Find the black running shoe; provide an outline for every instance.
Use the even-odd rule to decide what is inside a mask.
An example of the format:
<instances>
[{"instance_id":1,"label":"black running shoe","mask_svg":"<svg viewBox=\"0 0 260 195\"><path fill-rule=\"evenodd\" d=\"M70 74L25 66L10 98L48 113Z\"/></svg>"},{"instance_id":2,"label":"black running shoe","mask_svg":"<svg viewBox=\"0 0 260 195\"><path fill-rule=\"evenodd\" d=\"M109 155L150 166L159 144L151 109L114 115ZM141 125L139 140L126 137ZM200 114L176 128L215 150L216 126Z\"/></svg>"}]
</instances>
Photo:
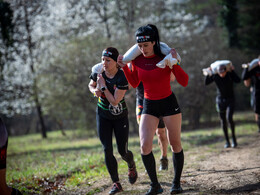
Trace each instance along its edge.
<instances>
[{"instance_id":1,"label":"black running shoe","mask_svg":"<svg viewBox=\"0 0 260 195\"><path fill-rule=\"evenodd\" d=\"M22 195L22 194L18 189L12 188L12 190L11 195Z\"/></svg>"},{"instance_id":2,"label":"black running shoe","mask_svg":"<svg viewBox=\"0 0 260 195\"><path fill-rule=\"evenodd\" d=\"M111 190L110 190L109 194L112 195L117 193L123 191L122 187L120 183L114 183Z\"/></svg>"},{"instance_id":3,"label":"black running shoe","mask_svg":"<svg viewBox=\"0 0 260 195\"><path fill-rule=\"evenodd\" d=\"M237 146L237 144L236 139L233 139L232 142L232 146L231 144L232 148L238 147Z\"/></svg>"},{"instance_id":4,"label":"black running shoe","mask_svg":"<svg viewBox=\"0 0 260 195\"><path fill-rule=\"evenodd\" d=\"M137 171L135 165L133 168L129 168L128 171L128 179L130 183L130 184L134 184L136 181L138 176Z\"/></svg>"},{"instance_id":5,"label":"black running shoe","mask_svg":"<svg viewBox=\"0 0 260 195\"><path fill-rule=\"evenodd\" d=\"M168 161L167 157L164 157L160 159L160 164L159 171L166 170L168 170Z\"/></svg>"},{"instance_id":6,"label":"black running shoe","mask_svg":"<svg viewBox=\"0 0 260 195\"><path fill-rule=\"evenodd\" d=\"M147 193L145 194L148 195L152 195L161 194L163 191L163 189L162 189L160 184L159 183L155 186L151 186L151 187Z\"/></svg>"},{"instance_id":7,"label":"black running shoe","mask_svg":"<svg viewBox=\"0 0 260 195\"><path fill-rule=\"evenodd\" d=\"M230 143L229 142L225 142L227 143L224 145L224 148L229 148L230 147Z\"/></svg>"},{"instance_id":8,"label":"black running shoe","mask_svg":"<svg viewBox=\"0 0 260 195\"><path fill-rule=\"evenodd\" d=\"M172 188L171 189L171 194L178 194L182 192L183 190L180 185L173 184Z\"/></svg>"}]
</instances>

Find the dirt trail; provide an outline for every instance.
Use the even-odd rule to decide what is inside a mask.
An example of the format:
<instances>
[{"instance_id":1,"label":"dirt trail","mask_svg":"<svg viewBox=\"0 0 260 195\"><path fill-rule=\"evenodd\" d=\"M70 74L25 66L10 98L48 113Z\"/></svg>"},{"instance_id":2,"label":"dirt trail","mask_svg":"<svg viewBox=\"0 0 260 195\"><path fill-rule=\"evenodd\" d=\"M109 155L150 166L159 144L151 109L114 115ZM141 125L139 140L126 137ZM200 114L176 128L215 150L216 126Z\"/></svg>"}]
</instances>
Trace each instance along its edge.
<instances>
[{"instance_id":1,"label":"dirt trail","mask_svg":"<svg viewBox=\"0 0 260 195\"><path fill-rule=\"evenodd\" d=\"M209 153L205 155L205 159L198 162L195 170L193 165L184 171L183 180L186 181L190 189L194 188L206 194L260 194L260 134L256 134L256 136L248 137L248 140L244 143L240 143L237 148L221 149L218 154ZM219 147L223 147L221 144Z\"/></svg>"},{"instance_id":2,"label":"dirt trail","mask_svg":"<svg viewBox=\"0 0 260 195\"><path fill-rule=\"evenodd\" d=\"M253 136L249 136L242 144L238 138L238 148L232 148L224 149L222 144L216 145L220 148L217 153L212 151L208 146L199 147L191 151L185 152L185 162L184 169L181 181L184 190L183 194L193 194L191 195L200 194L219 194L223 195L228 194L237 194L241 195L248 194L260 194L260 134L256 134ZM123 176L121 182L124 189L124 192L118 194L145 194L145 193L149 187L149 180L147 175L143 172L139 172L139 177L136 183L132 186L128 183L126 178ZM173 176L173 168L170 161L169 171L158 172L159 180L164 190L163 194L170 194L171 183ZM102 186L103 182L104 191L96 194L108 194L111 186L106 185L109 183L100 181L98 185Z\"/></svg>"}]
</instances>

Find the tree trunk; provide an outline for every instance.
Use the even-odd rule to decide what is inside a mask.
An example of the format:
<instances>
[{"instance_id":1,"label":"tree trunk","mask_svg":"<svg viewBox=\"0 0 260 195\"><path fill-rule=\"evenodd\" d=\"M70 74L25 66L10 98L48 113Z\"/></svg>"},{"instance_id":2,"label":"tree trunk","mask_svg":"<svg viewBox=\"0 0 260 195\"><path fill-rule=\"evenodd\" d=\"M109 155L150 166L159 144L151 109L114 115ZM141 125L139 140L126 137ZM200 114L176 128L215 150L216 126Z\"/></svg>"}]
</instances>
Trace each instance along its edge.
<instances>
[{"instance_id":1,"label":"tree trunk","mask_svg":"<svg viewBox=\"0 0 260 195\"><path fill-rule=\"evenodd\" d=\"M30 25L28 17L28 11L26 5L26 3L23 4L23 5L25 16L25 26L27 34L27 40L29 53L30 63L30 69L33 76L33 98L36 106L37 112L39 119L41 127L41 131L42 135L43 138L47 138L46 128L43 117L41 105L39 101L38 95L38 91L37 80L35 76L34 63L32 49L33 51L33 47L31 33Z\"/></svg>"},{"instance_id":2,"label":"tree trunk","mask_svg":"<svg viewBox=\"0 0 260 195\"><path fill-rule=\"evenodd\" d=\"M226 9L223 9L222 13L222 17L224 21L224 23L228 31L229 43L229 47L238 47L239 45L237 30L238 26L237 11L238 13L237 6L237 0L223 0L222 2L222 6Z\"/></svg>"},{"instance_id":3,"label":"tree trunk","mask_svg":"<svg viewBox=\"0 0 260 195\"><path fill-rule=\"evenodd\" d=\"M42 135L43 138L47 138L46 128L42 112L41 106L38 100L38 96L36 92L35 96L36 94L37 98L35 100L37 111L41 127L41 131Z\"/></svg>"},{"instance_id":4,"label":"tree trunk","mask_svg":"<svg viewBox=\"0 0 260 195\"><path fill-rule=\"evenodd\" d=\"M56 119L58 118L55 118L55 122L58 124L59 128L60 129L63 136L66 136L66 133L65 133L62 120Z\"/></svg>"}]
</instances>

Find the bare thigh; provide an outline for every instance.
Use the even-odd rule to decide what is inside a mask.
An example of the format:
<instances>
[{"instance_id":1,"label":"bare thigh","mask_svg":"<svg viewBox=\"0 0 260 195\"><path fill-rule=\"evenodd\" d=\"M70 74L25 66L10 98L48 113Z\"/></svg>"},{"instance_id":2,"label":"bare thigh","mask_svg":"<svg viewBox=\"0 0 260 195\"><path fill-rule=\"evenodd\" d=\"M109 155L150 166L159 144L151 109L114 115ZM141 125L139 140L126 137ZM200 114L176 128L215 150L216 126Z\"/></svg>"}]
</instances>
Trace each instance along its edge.
<instances>
[{"instance_id":1,"label":"bare thigh","mask_svg":"<svg viewBox=\"0 0 260 195\"><path fill-rule=\"evenodd\" d=\"M181 151L182 150L181 141L181 132L182 114L180 113L178 114L164 117L163 119L165 123L167 130L168 135L169 143L171 146L172 151L177 153Z\"/></svg>"},{"instance_id":2,"label":"bare thigh","mask_svg":"<svg viewBox=\"0 0 260 195\"><path fill-rule=\"evenodd\" d=\"M139 128L140 143L141 149L141 154L145 155L149 154L152 150L153 140L153 138L159 122L159 120L157 117L147 114L142 114L141 117Z\"/></svg>"}]
</instances>

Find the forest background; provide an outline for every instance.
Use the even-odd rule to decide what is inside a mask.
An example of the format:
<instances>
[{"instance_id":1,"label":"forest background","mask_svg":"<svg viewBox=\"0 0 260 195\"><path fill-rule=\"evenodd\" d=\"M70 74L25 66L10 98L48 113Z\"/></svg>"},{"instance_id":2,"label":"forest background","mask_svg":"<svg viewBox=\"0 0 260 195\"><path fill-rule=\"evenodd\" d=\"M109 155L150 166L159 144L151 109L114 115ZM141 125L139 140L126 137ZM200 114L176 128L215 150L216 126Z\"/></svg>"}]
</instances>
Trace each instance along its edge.
<instances>
[{"instance_id":1,"label":"forest background","mask_svg":"<svg viewBox=\"0 0 260 195\"><path fill-rule=\"evenodd\" d=\"M120 54L124 54L135 42L134 32L138 27L150 23L155 24L159 29L161 40L177 50L183 59L181 65L190 77L189 84L186 88L181 87L176 81L171 84L181 106L183 114L183 130L209 126L213 118L217 116L215 104L216 89L214 85L204 86L204 77L201 70L217 60L231 60L235 68L236 73L241 77L243 63L247 63L256 58L260 53L260 1L256 0L139 0L48 0L44 1L36 0L18 0L6 1L0 0L0 22L1 26L0 43L0 115L4 120L10 135L19 135L40 132L43 138L48 138L48 132L59 129L64 135L66 129L80 129L95 134L95 112L97 99L87 90L92 66L100 62L102 50L110 45L119 49ZM236 105L236 111L251 110L250 103L250 91L242 83L235 85ZM135 89L130 89L126 95L126 101L129 109L130 133L137 134L137 126L135 116Z\"/></svg>"}]
</instances>

